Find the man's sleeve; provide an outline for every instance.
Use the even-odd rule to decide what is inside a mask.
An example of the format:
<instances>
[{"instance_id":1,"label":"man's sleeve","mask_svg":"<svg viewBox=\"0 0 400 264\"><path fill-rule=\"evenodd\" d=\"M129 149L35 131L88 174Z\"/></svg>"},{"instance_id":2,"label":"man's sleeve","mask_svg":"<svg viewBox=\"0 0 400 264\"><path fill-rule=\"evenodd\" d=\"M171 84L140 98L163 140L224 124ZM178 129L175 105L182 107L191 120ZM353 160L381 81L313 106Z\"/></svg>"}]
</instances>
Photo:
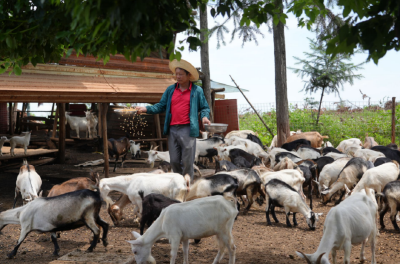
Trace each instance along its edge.
<instances>
[{"instance_id":1,"label":"man's sleeve","mask_svg":"<svg viewBox=\"0 0 400 264\"><path fill-rule=\"evenodd\" d=\"M200 97L199 95L200 101L200 106L199 108L200 112L200 116L202 120L203 118L204 117L208 117L206 118L210 119L210 110L209 106L202 89L198 89L200 90Z\"/></svg>"},{"instance_id":2,"label":"man's sleeve","mask_svg":"<svg viewBox=\"0 0 400 264\"><path fill-rule=\"evenodd\" d=\"M162 113L166 111L168 96L168 90L170 89L167 89L163 94L161 99L160 102L152 106L146 106L148 115L149 114L157 114Z\"/></svg>"}]
</instances>

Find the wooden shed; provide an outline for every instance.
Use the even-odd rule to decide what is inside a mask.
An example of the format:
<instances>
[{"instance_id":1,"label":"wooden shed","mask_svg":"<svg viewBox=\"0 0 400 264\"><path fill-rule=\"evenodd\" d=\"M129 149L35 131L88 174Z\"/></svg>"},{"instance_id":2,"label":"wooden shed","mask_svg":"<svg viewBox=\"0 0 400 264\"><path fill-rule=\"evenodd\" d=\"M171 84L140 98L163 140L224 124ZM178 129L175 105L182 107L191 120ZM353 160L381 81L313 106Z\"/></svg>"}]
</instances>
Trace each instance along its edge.
<instances>
[{"instance_id":1,"label":"wooden shed","mask_svg":"<svg viewBox=\"0 0 400 264\"><path fill-rule=\"evenodd\" d=\"M128 62L122 55L111 56L110 60L106 65L92 56L77 56L73 54L68 58L64 58L57 64L39 64L35 67L31 65L23 66L23 72L20 77L6 73L0 75L0 102L40 102L57 103L58 114L60 123L59 134L59 162L63 163L65 159L65 103L100 103L99 120L99 134L103 134L103 142L107 143L107 110L110 103L157 103L168 86L175 83L174 77L169 68L169 60L156 58L146 58L142 61L138 58L135 63ZM154 124L157 129L156 133L157 138L161 138L160 119L157 115L154 120ZM104 152L106 178L108 173L108 152L105 147Z\"/></svg>"}]
</instances>

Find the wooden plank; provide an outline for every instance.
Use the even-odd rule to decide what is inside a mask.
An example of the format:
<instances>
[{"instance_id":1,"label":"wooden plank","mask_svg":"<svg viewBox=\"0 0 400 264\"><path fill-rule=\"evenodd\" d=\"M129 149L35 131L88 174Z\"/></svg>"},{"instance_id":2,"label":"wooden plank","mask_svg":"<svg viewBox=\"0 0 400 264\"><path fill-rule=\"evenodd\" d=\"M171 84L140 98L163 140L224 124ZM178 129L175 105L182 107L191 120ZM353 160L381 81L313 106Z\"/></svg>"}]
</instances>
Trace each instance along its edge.
<instances>
[{"instance_id":1,"label":"wooden plank","mask_svg":"<svg viewBox=\"0 0 400 264\"><path fill-rule=\"evenodd\" d=\"M215 98L220 99L225 99L225 94L215 94Z\"/></svg>"},{"instance_id":2,"label":"wooden plank","mask_svg":"<svg viewBox=\"0 0 400 264\"><path fill-rule=\"evenodd\" d=\"M63 103L59 103L57 107L57 109L59 109L60 120L59 131L59 142L58 146L59 148L58 157L58 161L60 164L64 164L65 162L65 136L66 138L65 129L66 125L65 124L65 104Z\"/></svg>"},{"instance_id":3,"label":"wooden plank","mask_svg":"<svg viewBox=\"0 0 400 264\"><path fill-rule=\"evenodd\" d=\"M104 167L105 177L108 178L109 176L109 158L108 147L107 128L107 117L108 103L102 103L102 126L103 146L103 150L105 163L104 161Z\"/></svg>"},{"instance_id":4,"label":"wooden plank","mask_svg":"<svg viewBox=\"0 0 400 264\"><path fill-rule=\"evenodd\" d=\"M59 138L57 138L51 137L50 139L55 142L59 142ZM65 142L73 143L75 141L72 139L65 139Z\"/></svg>"},{"instance_id":5,"label":"wooden plank","mask_svg":"<svg viewBox=\"0 0 400 264\"><path fill-rule=\"evenodd\" d=\"M3 156L0 156L0 160L7 160L11 159L27 157L41 155L49 154L58 152L58 150L40 149L28 149L27 151L27 155L24 155L24 149L22 148L15 148L14 153L17 155L13 157L10 156L10 147L6 146L3 146L2 150Z\"/></svg>"}]
</instances>

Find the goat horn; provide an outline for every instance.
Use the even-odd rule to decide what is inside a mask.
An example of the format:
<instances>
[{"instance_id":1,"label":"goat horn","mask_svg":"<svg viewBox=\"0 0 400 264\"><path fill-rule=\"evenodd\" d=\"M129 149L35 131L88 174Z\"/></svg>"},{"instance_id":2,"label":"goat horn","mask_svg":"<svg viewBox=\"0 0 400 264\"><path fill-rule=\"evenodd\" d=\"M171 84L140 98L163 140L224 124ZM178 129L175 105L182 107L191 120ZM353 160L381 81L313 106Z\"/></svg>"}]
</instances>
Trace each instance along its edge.
<instances>
[{"instance_id":1,"label":"goat horn","mask_svg":"<svg viewBox=\"0 0 400 264\"><path fill-rule=\"evenodd\" d=\"M151 145L150 150L150 152L153 148L153 145Z\"/></svg>"},{"instance_id":2,"label":"goat horn","mask_svg":"<svg viewBox=\"0 0 400 264\"><path fill-rule=\"evenodd\" d=\"M153 150L158 150L156 149L160 146L156 146Z\"/></svg>"},{"instance_id":3,"label":"goat horn","mask_svg":"<svg viewBox=\"0 0 400 264\"><path fill-rule=\"evenodd\" d=\"M316 264L321 264L321 260L323 256L325 253L325 252L321 254L318 258L316 262Z\"/></svg>"},{"instance_id":4,"label":"goat horn","mask_svg":"<svg viewBox=\"0 0 400 264\"><path fill-rule=\"evenodd\" d=\"M303 254L304 259L306 260L308 264L312 264L310 260L309 260L305 254L300 251L297 252L300 253L302 256Z\"/></svg>"}]
</instances>

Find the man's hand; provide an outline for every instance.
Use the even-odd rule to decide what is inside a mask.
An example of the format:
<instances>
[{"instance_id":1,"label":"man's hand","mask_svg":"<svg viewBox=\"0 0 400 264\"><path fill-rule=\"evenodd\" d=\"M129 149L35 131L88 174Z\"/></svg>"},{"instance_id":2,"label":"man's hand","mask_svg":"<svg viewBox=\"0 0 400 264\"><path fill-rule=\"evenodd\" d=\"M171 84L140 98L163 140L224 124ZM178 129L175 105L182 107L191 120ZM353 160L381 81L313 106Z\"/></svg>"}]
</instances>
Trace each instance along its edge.
<instances>
[{"instance_id":1,"label":"man's hand","mask_svg":"<svg viewBox=\"0 0 400 264\"><path fill-rule=\"evenodd\" d=\"M203 117L202 122L204 126L206 124L210 125L211 124L210 120L206 117Z\"/></svg>"},{"instance_id":2,"label":"man's hand","mask_svg":"<svg viewBox=\"0 0 400 264\"><path fill-rule=\"evenodd\" d=\"M136 109L138 112L138 114L145 113L147 112L147 108L143 106L137 106Z\"/></svg>"}]
</instances>

